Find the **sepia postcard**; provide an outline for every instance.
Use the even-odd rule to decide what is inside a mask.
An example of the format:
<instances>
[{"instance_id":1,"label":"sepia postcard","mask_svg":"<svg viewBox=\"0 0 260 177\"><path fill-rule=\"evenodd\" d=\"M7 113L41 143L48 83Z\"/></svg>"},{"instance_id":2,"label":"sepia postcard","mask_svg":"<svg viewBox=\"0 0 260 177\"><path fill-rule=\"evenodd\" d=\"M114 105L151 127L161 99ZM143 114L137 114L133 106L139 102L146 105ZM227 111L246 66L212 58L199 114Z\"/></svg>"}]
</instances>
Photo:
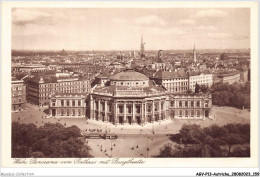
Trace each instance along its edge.
<instances>
[{"instance_id":1,"label":"sepia postcard","mask_svg":"<svg viewBox=\"0 0 260 177\"><path fill-rule=\"evenodd\" d=\"M165 1L135 2L42 2L2 2L2 49L1 72L2 76L1 149L3 167L258 167L258 48L258 2L233 1L229 2L171 2Z\"/></svg>"}]
</instances>

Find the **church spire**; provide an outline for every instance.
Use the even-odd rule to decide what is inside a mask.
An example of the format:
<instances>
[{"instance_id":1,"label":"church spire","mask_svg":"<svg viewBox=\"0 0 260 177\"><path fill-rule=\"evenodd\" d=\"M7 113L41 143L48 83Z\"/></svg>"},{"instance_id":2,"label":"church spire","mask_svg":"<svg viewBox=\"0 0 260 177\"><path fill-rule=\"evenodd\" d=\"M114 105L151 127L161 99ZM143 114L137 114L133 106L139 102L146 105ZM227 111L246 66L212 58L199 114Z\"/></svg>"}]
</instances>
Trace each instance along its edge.
<instances>
[{"instance_id":1,"label":"church spire","mask_svg":"<svg viewBox=\"0 0 260 177\"><path fill-rule=\"evenodd\" d=\"M143 34L141 38L141 42L140 55L141 57L145 57L145 52L143 38Z\"/></svg>"},{"instance_id":2,"label":"church spire","mask_svg":"<svg viewBox=\"0 0 260 177\"><path fill-rule=\"evenodd\" d=\"M197 62L196 57L195 42L194 44L193 53L193 58L194 62Z\"/></svg>"}]
</instances>

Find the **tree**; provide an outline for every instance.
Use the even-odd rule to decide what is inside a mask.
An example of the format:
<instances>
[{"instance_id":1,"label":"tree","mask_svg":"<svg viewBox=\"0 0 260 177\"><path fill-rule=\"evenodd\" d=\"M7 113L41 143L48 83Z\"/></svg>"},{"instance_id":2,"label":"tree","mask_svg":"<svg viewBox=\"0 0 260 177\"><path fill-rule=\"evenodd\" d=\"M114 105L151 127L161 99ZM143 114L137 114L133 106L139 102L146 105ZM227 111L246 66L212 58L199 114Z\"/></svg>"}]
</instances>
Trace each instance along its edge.
<instances>
[{"instance_id":1,"label":"tree","mask_svg":"<svg viewBox=\"0 0 260 177\"><path fill-rule=\"evenodd\" d=\"M200 126L200 125L193 124L191 125L184 124L180 130L179 133L180 131L180 138L182 143L187 144L195 144L199 142L200 142L201 138L203 138L203 132Z\"/></svg>"},{"instance_id":2,"label":"tree","mask_svg":"<svg viewBox=\"0 0 260 177\"><path fill-rule=\"evenodd\" d=\"M238 134L230 133L232 134L228 134L225 138L224 136L224 139L227 145L229 145L228 153L227 156L229 156L231 151L231 147L234 145L238 144L242 144L244 142L242 138L241 138L239 134Z\"/></svg>"},{"instance_id":3,"label":"tree","mask_svg":"<svg viewBox=\"0 0 260 177\"><path fill-rule=\"evenodd\" d=\"M38 128L32 124L21 124L14 122L12 125L12 157L25 157L23 158L34 157L40 158L43 157L47 158L64 157L62 158L69 157L92 157L89 152L91 148L87 146L84 141L81 137L80 129L76 126L66 127L59 123L53 124L48 123L43 126Z\"/></svg>"},{"instance_id":4,"label":"tree","mask_svg":"<svg viewBox=\"0 0 260 177\"><path fill-rule=\"evenodd\" d=\"M243 148L240 150L231 151L233 145L244 145L248 146L250 142L250 124L228 124L224 126L212 125L208 127L202 128L198 125L195 124L191 125L185 125L180 129L179 133L171 135L170 138L172 141L179 144L178 155L175 151L176 147L170 144L166 145L162 148L161 147L160 153L157 157L164 157L168 156L175 157L211 157L236 156L240 157L241 156L245 156L245 157L250 155L250 150ZM228 152L226 155L225 152L221 147L225 146L228 145Z\"/></svg>"},{"instance_id":5,"label":"tree","mask_svg":"<svg viewBox=\"0 0 260 177\"><path fill-rule=\"evenodd\" d=\"M200 91L204 93L206 93L210 90L209 89L206 85L201 85L200 87Z\"/></svg>"},{"instance_id":6,"label":"tree","mask_svg":"<svg viewBox=\"0 0 260 177\"><path fill-rule=\"evenodd\" d=\"M196 82L195 87L195 93L199 93L200 91L200 84L199 86Z\"/></svg>"}]
</instances>

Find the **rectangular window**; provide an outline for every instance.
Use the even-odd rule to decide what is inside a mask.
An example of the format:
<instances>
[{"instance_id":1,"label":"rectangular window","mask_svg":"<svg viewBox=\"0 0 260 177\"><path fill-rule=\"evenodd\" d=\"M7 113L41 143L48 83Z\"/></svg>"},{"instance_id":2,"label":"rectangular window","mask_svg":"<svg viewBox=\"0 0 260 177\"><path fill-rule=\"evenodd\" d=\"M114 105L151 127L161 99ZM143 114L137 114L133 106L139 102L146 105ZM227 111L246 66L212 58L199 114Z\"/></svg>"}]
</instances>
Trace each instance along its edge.
<instances>
[{"instance_id":1,"label":"rectangular window","mask_svg":"<svg viewBox=\"0 0 260 177\"><path fill-rule=\"evenodd\" d=\"M171 107L174 107L174 101L171 101Z\"/></svg>"},{"instance_id":2,"label":"rectangular window","mask_svg":"<svg viewBox=\"0 0 260 177\"><path fill-rule=\"evenodd\" d=\"M197 111L197 117L201 116L200 115L200 111L198 109Z\"/></svg>"},{"instance_id":3,"label":"rectangular window","mask_svg":"<svg viewBox=\"0 0 260 177\"><path fill-rule=\"evenodd\" d=\"M78 106L81 106L81 100L78 100Z\"/></svg>"},{"instance_id":4,"label":"rectangular window","mask_svg":"<svg viewBox=\"0 0 260 177\"><path fill-rule=\"evenodd\" d=\"M155 111L158 111L158 103L157 103L153 106L155 106Z\"/></svg>"},{"instance_id":5,"label":"rectangular window","mask_svg":"<svg viewBox=\"0 0 260 177\"><path fill-rule=\"evenodd\" d=\"M64 100L61 100L61 106L64 106Z\"/></svg>"},{"instance_id":6,"label":"rectangular window","mask_svg":"<svg viewBox=\"0 0 260 177\"><path fill-rule=\"evenodd\" d=\"M182 110L179 110L179 116L182 117Z\"/></svg>"},{"instance_id":7,"label":"rectangular window","mask_svg":"<svg viewBox=\"0 0 260 177\"><path fill-rule=\"evenodd\" d=\"M194 110L191 110L191 116L194 117Z\"/></svg>"},{"instance_id":8,"label":"rectangular window","mask_svg":"<svg viewBox=\"0 0 260 177\"><path fill-rule=\"evenodd\" d=\"M133 112L132 111L132 107L131 106L127 106L128 112L129 113Z\"/></svg>"},{"instance_id":9,"label":"rectangular window","mask_svg":"<svg viewBox=\"0 0 260 177\"><path fill-rule=\"evenodd\" d=\"M119 113L123 113L123 106L119 106Z\"/></svg>"},{"instance_id":10,"label":"rectangular window","mask_svg":"<svg viewBox=\"0 0 260 177\"><path fill-rule=\"evenodd\" d=\"M191 101L191 107L194 107L194 101Z\"/></svg>"},{"instance_id":11,"label":"rectangular window","mask_svg":"<svg viewBox=\"0 0 260 177\"><path fill-rule=\"evenodd\" d=\"M55 100L52 100L52 106L55 106Z\"/></svg>"},{"instance_id":12,"label":"rectangular window","mask_svg":"<svg viewBox=\"0 0 260 177\"><path fill-rule=\"evenodd\" d=\"M197 107L200 107L200 101L197 101Z\"/></svg>"},{"instance_id":13,"label":"rectangular window","mask_svg":"<svg viewBox=\"0 0 260 177\"><path fill-rule=\"evenodd\" d=\"M185 110L185 117L188 117L188 110Z\"/></svg>"},{"instance_id":14,"label":"rectangular window","mask_svg":"<svg viewBox=\"0 0 260 177\"><path fill-rule=\"evenodd\" d=\"M151 104L148 104L147 107L147 112L151 113L150 112L152 111Z\"/></svg>"},{"instance_id":15,"label":"rectangular window","mask_svg":"<svg viewBox=\"0 0 260 177\"><path fill-rule=\"evenodd\" d=\"M140 105L136 106L136 113L140 114L141 110L140 111L140 106L138 106Z\"/></svg>"},{"instance_id":16,"label":"rectangular window","mask_svg":"<svg viewBox=\"0 0 260 177\"><path fill-rule=\"evenodd\" d=\"M78 109L78 116L81 116L81 111L82 110Z\"/></svg>"},{"instance_id":17,"label":"rectangular window","mask_svg":"<svg viewBox=\"0 0 260 177\"><path fill-rule=\"evenodd\" d=\"M188 101L185 101L185 106L187 109L188 105Z\"/></svg>"},{"instance_id":18,"label":"rectangular window","mask_svg":"<svg viewBox=\"0 0 260 177\"><path fill-rule=\"evenodd\" d=\"M110 113L112 109L111 104L108 104L108 110Z\"/></svg>"},{"instance_id":19,"label":"rectangular window","mask_svg":"<svg viewBox=\"0 0 260 177\"><path fill-rule=\"evenodd\" d=\"M105 111L105 103L100 104L102 105L102 111Z\"/></svg>"},{"instance_id":20,"label":"rectangular window","mask_svg":"<svg viewBox=\"0 0 260 177\"><path fill-rule=\"evenodd\" d=\"M179 101L179 107L182 107L182 101Z\"/></svg>"},{"instance_id":21,"label":"rectangular window","mask_svg":"<svg viewBox=\"0 0 260 177\"><path fill-rule=\"evenodd\" d=\"M61 116L64 116L64 111L65 110L61 109Z\"/></svg>"},{"instance_id":22,"label":"rectangular window","mask_svg":"<svg viewBox=\"0 0 260 177\"><path fill-rule=\"evenodd\" d=\"M67 101L67 106L71 105L70 104L70 101L68 99Z\"/></svg>"}]
</instances>

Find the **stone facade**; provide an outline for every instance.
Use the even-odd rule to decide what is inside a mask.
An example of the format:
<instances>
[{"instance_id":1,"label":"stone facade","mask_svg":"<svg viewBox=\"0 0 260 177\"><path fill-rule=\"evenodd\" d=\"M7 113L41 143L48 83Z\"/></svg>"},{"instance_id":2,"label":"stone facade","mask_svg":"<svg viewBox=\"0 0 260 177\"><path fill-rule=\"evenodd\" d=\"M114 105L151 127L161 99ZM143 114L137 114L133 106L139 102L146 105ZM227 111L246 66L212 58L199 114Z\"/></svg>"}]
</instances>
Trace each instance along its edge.
<instances>
[{"instance_id":1,"label":"stone facade","mask_svg":"<svg viewBox=\"0 0 260 177\"><path fill-rule=\"evenodd\" d=\"M126 98L122 97L112 96L104 96L93 93L91 96L91 114L90 119L98 120L115 124L126 124L124 123L133 124L143 124L149 122L164 120L168 117L167 102L168 104L168 95L158 95L143 97L144 96L138 97L134 96Z\"/></svg>"},{"instance_id":2,"label":"stone facade","mask_svg":"<svg viewBox=\"0 0 260 177\"><path fill-rule=\"evenodd\" d=\"M60 93L89 93L91 88L89 79L82 77L69 78L47 77L41 77L37 78L28 78L26 82L27 84L27 101L40 106L44 106L49 105L49 97L51 94Z\"/></svg>"},{"instance_id":3,"label":"stone facade","mask_svg":"<svg viewBox=\"0 0 260 177\"><path fill-rule=\"evenodd\" d=\"M86 98L85 94L80 93L68 94L70 93L64 94L60 93L62 94L55 94L51 96L50 95L49 106L49 116L57 118L82 118L86 117L86 104L85 102Z\"/></svg>"},{"instance_id":4,"label":"stone facade","mask_svg":"<svg viewBox=\"0 0 260 177\"><path fill-rule=\"evenodd\" d=\"M199 119L212 118L211 112L212 104L212 99L211 94L192 94L188 95L171 95L169 101L169 114L170 118L185 119Z\"/></svg>"},{"instance_id":5,"label":"stone facade","mask_svg":"<svg viewBox=\"0 0 260 177\"><path fill-rule=\"evenodd\" d=\"M25 108L26 98L26 86L25 86L23 81L21 80L17 80L16 78L12 78L11 85L12 102L12 111L20 111Z\"/></svg>"}]
</instances>

